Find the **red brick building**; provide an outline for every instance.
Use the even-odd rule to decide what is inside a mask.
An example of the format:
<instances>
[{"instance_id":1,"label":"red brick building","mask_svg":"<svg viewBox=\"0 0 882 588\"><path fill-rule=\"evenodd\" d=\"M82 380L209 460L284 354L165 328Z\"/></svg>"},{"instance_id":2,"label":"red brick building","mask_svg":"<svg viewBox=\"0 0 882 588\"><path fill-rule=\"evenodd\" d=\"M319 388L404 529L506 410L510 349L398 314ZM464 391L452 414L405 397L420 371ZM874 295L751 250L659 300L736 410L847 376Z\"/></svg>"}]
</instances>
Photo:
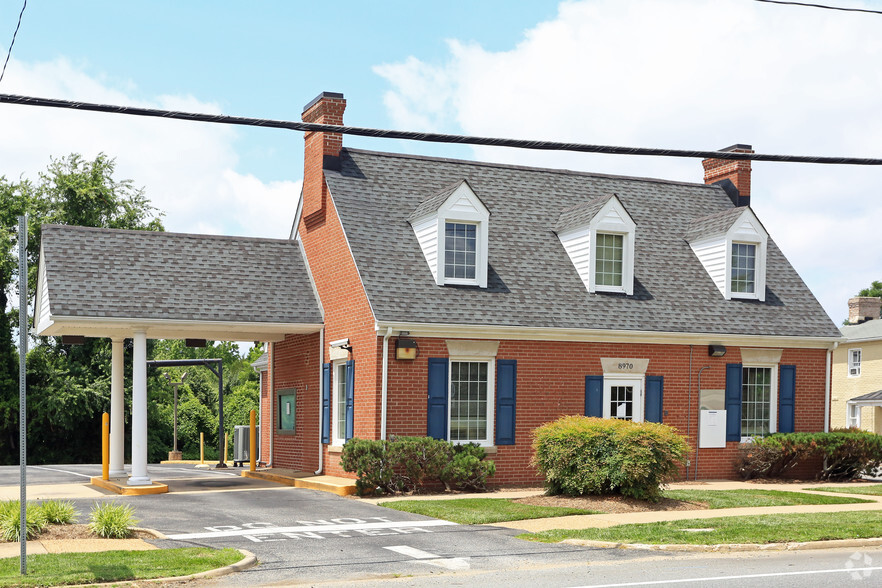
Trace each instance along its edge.
<instances>
[{"instance_id":1,"label":"red brick building","mask_svg":"<svg viewBox=\"0 0 882 588\"><path fill-rule=\"evenodd\" d=\"M344 441L352 437L379 439L395 435L423 435L484 445L497 466L496 484L536 483L530 461L533 428L567 413L663 422L687 435L694 451L684 474L691 479L732 477L734 452L741 440L775 431L824 431L828 415L830 350L841 335L750 208L750 162L706 159L704 183L688 183L344 149L339 133L306 133L303 192L292 236L301 248L323 317L322 332L289 336L270 345L262 379L262 461L269 465L345 476L338 462ZM343 125L344 96L325 92L304 107L304 122ZM750 146L736 144L728 151L751 152Z\"/></svg>"}]
</instances>

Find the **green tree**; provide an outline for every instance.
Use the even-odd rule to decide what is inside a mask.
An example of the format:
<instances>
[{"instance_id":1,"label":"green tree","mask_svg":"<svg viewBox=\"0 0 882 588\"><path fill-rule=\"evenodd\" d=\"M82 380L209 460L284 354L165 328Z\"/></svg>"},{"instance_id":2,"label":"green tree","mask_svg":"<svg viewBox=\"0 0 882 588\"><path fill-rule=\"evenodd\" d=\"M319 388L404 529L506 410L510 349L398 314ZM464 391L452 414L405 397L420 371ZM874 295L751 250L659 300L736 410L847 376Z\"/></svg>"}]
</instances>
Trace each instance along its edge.
<instances>
[{"instance_id":1,"label":"green tree","mask_svg":"<svg viewBox=\"0 0 882 588\"><path fill-rule=\"evenodd\" d=\"M859 291L858 296L875 297L882 297L882 281L873 281L870 287L863 289Z\"/></svg>"},{"instance_id":2,"label":"green tree","mask_svg":"<svg viewBox=\"0 0 882 588\"><path fill-rule=\"evenodd\" d=\"M40 173L36 182L24 179L14 183L0 176L0 308L6 310L9 296L17 291L15 251L17 244L15 216L29 214L28 233L29 299L33 298L36 286L41 224L51 223L127 229L163 230L158 211L150 205L143 191L128 180L121 181L114 178L115 161L102 153L91 161L74 154L58 159L53 159L45 172ZM100 412L109 408L110 343L101 339L87 339L83 346L65 346L53 338L39 338L28 355L29 409L28 445L29 463L93 461L100 456ZM13 323L9 312L3 312L0 320L0 463L18 463L18 420L17 349L13 342Z\"/></svg>"}]
</instances>

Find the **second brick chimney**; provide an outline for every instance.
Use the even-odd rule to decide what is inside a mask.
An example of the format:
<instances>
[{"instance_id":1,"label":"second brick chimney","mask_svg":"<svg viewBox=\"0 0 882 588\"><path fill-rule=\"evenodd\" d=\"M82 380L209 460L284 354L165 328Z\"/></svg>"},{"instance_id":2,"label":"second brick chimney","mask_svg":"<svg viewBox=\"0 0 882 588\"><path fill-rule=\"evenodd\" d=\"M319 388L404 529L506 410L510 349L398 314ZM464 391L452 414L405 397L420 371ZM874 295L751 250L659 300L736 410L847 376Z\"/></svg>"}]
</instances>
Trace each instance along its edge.
<instances>
[{"instance_id":1,"label":"second brick chimney","mask_svg":"<svg viewBox=\"0 0 882 588\"><path fill-rule=\"evenodd\" d=\"M308 224L323 220L327 197L327 189L323 174L324 169L339 169L340 165L339 160L342 147L342 135L338 133L322 132L305 132L304 137L305 142L304 155L303 205L303 218ZM323 92L305 106L301 117L303 122L330 125L343 125L343 115L346 105L346 101L341 93Z\"/></svg>"},{"instance_id":2,"label":"second brick chimney","mask_svg":"<svg viewBox=\"0 0 882 588\"><path fill-rule=\"evenodd\" d=\"M706 184L714 184L719 185L725 190L736 206L746 206L750 205L751 181L751 160L704 159L702 163L704 170L704 180ZM747 153L755 153L751 145L737 144L720 150L724 152Z\"/></svg>"},{"instance_id":3,"label":"second brick chimney","mask_svg":"<svg viewBox=\"0 0 882 588\"><path fill-rule=\"evenodd\" d=\"M848 322L853 325L862 323L871 320L880 320L880 308L882 308L882 299L877 297L863 296L849 298L848 305L849 313Z\"/></svg>"}]
</instances>

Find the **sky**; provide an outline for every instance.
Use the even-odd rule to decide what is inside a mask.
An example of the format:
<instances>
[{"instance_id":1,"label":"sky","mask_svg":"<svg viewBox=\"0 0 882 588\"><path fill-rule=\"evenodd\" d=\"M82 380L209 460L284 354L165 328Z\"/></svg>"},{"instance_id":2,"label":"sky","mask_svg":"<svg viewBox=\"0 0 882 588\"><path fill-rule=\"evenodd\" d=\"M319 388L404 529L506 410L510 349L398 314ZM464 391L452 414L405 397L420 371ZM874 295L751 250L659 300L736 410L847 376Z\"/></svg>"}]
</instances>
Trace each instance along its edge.
<instances>
[{"instance_id":1,"label":"sky","mask_svg":"<svg viewBox=\"0 0 882 588\"><path fill-rule=\"evenodd\" d=\"M347 100L346 125L611 145L712 150L743 142L764 153L881 158L882 116L882 14L833 11L744 0L591 0L560 2L541 0L350 1L206 1L30 0L24 13L0 93L261 118L299 120L303 106L322 91L342 92ZM0 177L33 179L53 158L76 152L90 158L102 152L116 159L118 179L131 179L163 213L166 230L281 238L289 235L302 180L303 134L294 131L237 127L0 104ZM768 231L838 325L847 315L847 299L882 276L882 247L877 246L882 220L882 168L753 162L752 205ZM346 137L343 144L350 147L695 182L703 182L700 160L547 152ZM0 48L5 59L23 0L0 0ZM829 0L831 5L882 10L882 0Z\"/></svg>"}]
</instances>

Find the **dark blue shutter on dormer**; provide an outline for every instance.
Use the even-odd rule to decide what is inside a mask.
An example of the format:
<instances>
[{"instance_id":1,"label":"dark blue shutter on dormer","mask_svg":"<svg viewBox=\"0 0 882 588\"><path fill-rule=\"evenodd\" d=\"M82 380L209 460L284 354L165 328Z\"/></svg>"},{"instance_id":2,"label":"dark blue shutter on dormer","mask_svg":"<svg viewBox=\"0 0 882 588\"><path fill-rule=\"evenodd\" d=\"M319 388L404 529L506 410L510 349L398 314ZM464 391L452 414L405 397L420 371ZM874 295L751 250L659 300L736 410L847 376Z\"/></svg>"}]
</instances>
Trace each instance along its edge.
<instances>
[{"instance_id":1,"label":"dark blue shutter on dormer","mask_svg":"<svg viewBox=\"0 0 882 588\"><path fill-rule=\"evenodd\" d=\"M448 368L449 362L447 358L428 358L428 392L427 415L427 436L442 440L447 440L448 376Z\"/></svg>"},{"instance_id":2,"label":"dark blue shutter on dormer","mask_svg":"<svg viewBox=\"0 0 882 588\"><path fill-rule=\"evenodd\" d=\"M646 383L645 406L645 421L659 423L663 422L663 376L646 376Z\"/></svg>"},{"instance_id":3,"label":"dark blue shutter on dormer","mask_svg":"<svg viewBox=\"0 0 882 588\"><path fill-rule=\"evenodd\" d=\"M330 443L330 415L331 411L330 392L330 379L331 367L330 363L324 363L322 370L322 397L321 442L325 444Z\"/></svg>"},{"instance_id":4,"label":"dark blue shutter on dormer","mask_svg":"<svg viewBox=\"0 0 882 588\"><path fill-rule=\"evenodd\" d=\"M496 400L496 445L515 445L516 401L516 360L497 359Z\"/></svg>"},{"instance_id":5,"label":"dark blue shutter on dormer","mask_svg":"<svg viewBox=\"0 0 882 588\"><path fill-rule=\"evenodd\" d=\"M603 376L586 376L585 393L585 415L591 417L603 418Z\"/></svg>"},{"instance_id":6,"label":"dark blue shutter on dormer","mask_svg":"<svg viewBox=\"0 0 882 588\"><path fill-rule=\"evenodd\" d=\"M354 431L354 360L348 360L345 365L346 375L345 402L345 440L352 438Z\"/></svg>"},{"instance_id":7,"label":"dark blue shutter on dormer","mask_svg":"<svg viewBox=\"0 0 882 588\"><path fill-rule=\"evenodd\" d=\"M778 432L787 433L794 432L795 428L795 365L781 365L779 368L779 397Z\"/></svg>"},{"instance_id":8,"label":"dark blue shutter on dormer","mask_svg":"<svg viewBox=\"0 0 882 588\"><path fill-rule=\"evenodd\" d=\"M737 442L741 440L741 414L742 392L742 364L726 364L726 371L725 403L727 423L726 434L727 443L733 441Z\"/></svg>"}]
</instances>

